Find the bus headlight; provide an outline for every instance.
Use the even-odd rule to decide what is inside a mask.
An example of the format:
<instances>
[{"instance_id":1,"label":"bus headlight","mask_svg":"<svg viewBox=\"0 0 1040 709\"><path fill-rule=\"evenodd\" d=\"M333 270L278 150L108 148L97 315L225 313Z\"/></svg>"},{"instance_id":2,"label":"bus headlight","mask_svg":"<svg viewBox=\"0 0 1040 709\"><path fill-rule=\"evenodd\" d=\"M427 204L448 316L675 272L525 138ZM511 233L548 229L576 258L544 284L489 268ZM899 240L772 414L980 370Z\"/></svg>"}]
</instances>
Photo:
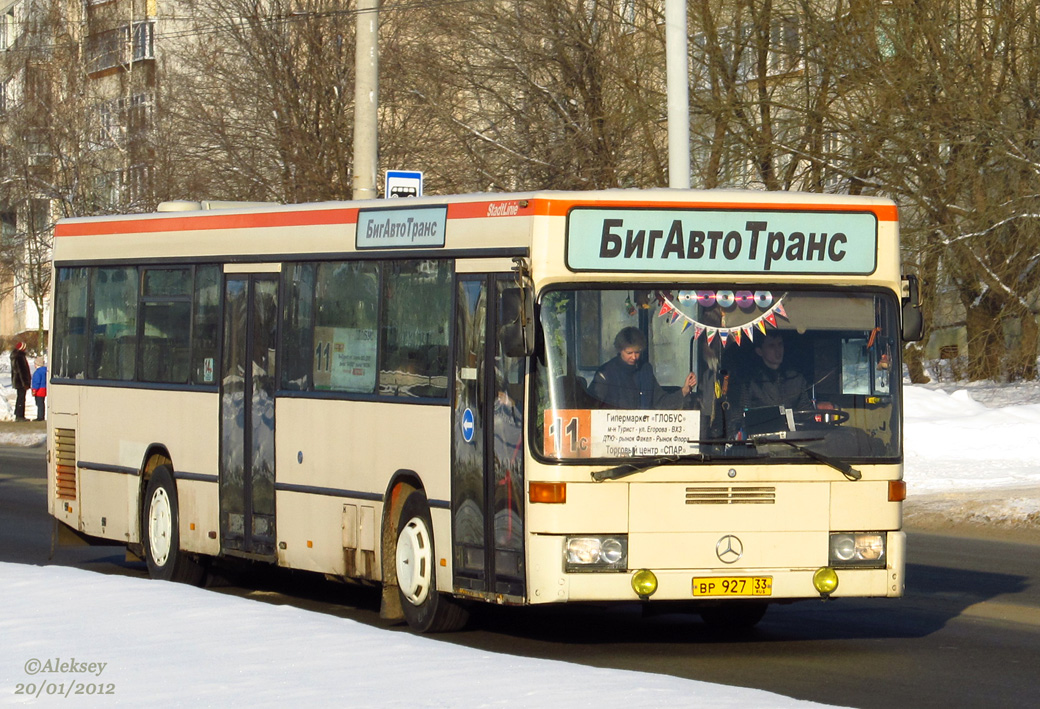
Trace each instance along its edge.
<instances>
[{"instance_id":1,"label":"bus headlight","mask_svg":"<svg viewBox=\"0 0 1040 709\"><path fill-rule=\"evenodd\" d=\"M565 538L565 572L624 571L627 567L627 535L584 535L582 536L569 536Z\"/></svg>"},{"instance_id":2,"label":"bus headlight","mask_svg":"<svg viewBox=\"0 0 1040 709\"><path fill-rule=\"evenodd\" d=\"M886 534L874 532L870 533L831 533L829 559L831 567L884 567L886 563Z\"/></svg>"}]
</instances>

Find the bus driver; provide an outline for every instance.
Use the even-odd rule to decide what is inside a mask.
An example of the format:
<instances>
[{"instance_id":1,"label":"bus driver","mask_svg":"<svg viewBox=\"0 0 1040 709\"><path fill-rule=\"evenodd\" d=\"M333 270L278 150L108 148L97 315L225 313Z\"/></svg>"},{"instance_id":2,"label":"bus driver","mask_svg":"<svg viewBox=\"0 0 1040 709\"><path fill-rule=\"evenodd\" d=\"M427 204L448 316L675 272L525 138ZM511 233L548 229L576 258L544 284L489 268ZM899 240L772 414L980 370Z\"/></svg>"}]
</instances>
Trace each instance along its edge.
<instances>
[{"instance_id":1,"label":"bus driver","mask_svg":"<svg viewBox=\"0 0 1040 709\"><path fill-rule=\"evenodd\" d=\"M629 326L622 329L615 338L614 346L618 354L598 369L589 388L589 393L612 408L623 409L681 409L697 383L697 376L692 371L687 375L680 390L666 392L657 381L651 364L641 358L648 344L645 335L636 327Z\"/></svg>"},{"instance_id":2,"label":"bus driver","mask_svg":"<svg viewBox=\"0 0 1040 709\"><path fill-rule=\"evenodd\" d=\"M804 376L793 369L783 366L784 358L784 339L779 332L771 331L756 343L754 350L760 360L742 387L739 410L771 406L779 406L799 410L812 409L814 406L808 394L808 387Z\"/></svg>"}]
</instances>

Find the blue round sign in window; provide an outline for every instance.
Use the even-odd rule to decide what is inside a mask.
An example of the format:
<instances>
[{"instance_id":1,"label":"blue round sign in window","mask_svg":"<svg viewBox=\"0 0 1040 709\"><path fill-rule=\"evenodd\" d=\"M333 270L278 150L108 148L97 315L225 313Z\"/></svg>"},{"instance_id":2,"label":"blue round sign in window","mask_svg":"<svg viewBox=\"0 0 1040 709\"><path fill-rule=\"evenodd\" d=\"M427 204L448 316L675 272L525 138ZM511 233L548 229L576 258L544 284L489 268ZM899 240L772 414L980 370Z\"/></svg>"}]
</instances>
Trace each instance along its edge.
<instances>
[{"instance_id":1,"label":"blue round sign in window","mask_svg":"<svg viewBox=\"0 0 1040 709\"><path fill-rule=\"evenodd\" d=\"M465 442L471 443L473 440L475 429L475 420L473 412L470 408L466 408L463 413L461 421L462 434Z\"/></svg>"}]
</instances>

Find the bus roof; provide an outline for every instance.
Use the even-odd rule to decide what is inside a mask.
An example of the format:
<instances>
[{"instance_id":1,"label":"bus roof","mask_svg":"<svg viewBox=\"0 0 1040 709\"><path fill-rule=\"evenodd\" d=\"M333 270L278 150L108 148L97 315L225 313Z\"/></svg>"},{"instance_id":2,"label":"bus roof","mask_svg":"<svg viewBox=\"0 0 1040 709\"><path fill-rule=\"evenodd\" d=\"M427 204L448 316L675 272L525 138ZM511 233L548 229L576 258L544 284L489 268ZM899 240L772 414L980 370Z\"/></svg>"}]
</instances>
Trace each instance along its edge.
<instances>
[{"instance_id":1,"label":"bus roof","mask_svg":"<svg viewBox=\"0 0 1040 709\"><path fill-rule=\"evenodd\" d=\"M780 209L816 211L871 211L882 221L897 221L897 211L894 202L886 198L775 191L705 190L617 189L597 191L546 191L523 193L476 193L464 195L435 195L403 199L324 202L293 204L193 203L182 204L208 207L196 210L70 218L59 221L55 229L55 237L265 227L355 224L359 209L407 209L429 205L448 205L447 219L531 216L565 216L572 207L582 205L606 206L638 204L649 207L665 208Z\"/></svg>"}]
</instances>

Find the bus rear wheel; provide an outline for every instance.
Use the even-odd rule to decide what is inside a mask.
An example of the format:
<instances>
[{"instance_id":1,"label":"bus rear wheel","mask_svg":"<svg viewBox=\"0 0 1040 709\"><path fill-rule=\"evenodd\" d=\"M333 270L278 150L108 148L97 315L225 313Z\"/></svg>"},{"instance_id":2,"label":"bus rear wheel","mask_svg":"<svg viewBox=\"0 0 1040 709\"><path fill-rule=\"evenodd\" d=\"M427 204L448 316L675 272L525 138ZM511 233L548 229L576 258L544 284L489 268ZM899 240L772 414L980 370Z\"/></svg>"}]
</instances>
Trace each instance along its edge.
<instances>
[{"instance_id":1,"label":"bus rear wheel","mask_svg":"<svg viewBox=\"0 0 1040 709\"><path fill-rule=\"evenodd\" d=\"M149 573L151 578L197 585L201 585L205 577L205 567L194 556L180 550L178 504L176 488L170 468L161 464L154 471L147 485L142 512L142 544Z\"/></svg>"},{"instance_id":2,"label":"bus rear wheel","mask_svg":"<svg viewBox=\"0 0 1040 709\"><path fill-rule=\"evenodd\" d=\"M413 491L405 500L398 526L395 559L399 594L404 615L409 626L417 632L449 632L463 628L468 620L469 614L465 607L445 594L438 592L436 585L436 557L433 542L432 525L427 498L421 491Z\"/></svg>"}]
</instances>

